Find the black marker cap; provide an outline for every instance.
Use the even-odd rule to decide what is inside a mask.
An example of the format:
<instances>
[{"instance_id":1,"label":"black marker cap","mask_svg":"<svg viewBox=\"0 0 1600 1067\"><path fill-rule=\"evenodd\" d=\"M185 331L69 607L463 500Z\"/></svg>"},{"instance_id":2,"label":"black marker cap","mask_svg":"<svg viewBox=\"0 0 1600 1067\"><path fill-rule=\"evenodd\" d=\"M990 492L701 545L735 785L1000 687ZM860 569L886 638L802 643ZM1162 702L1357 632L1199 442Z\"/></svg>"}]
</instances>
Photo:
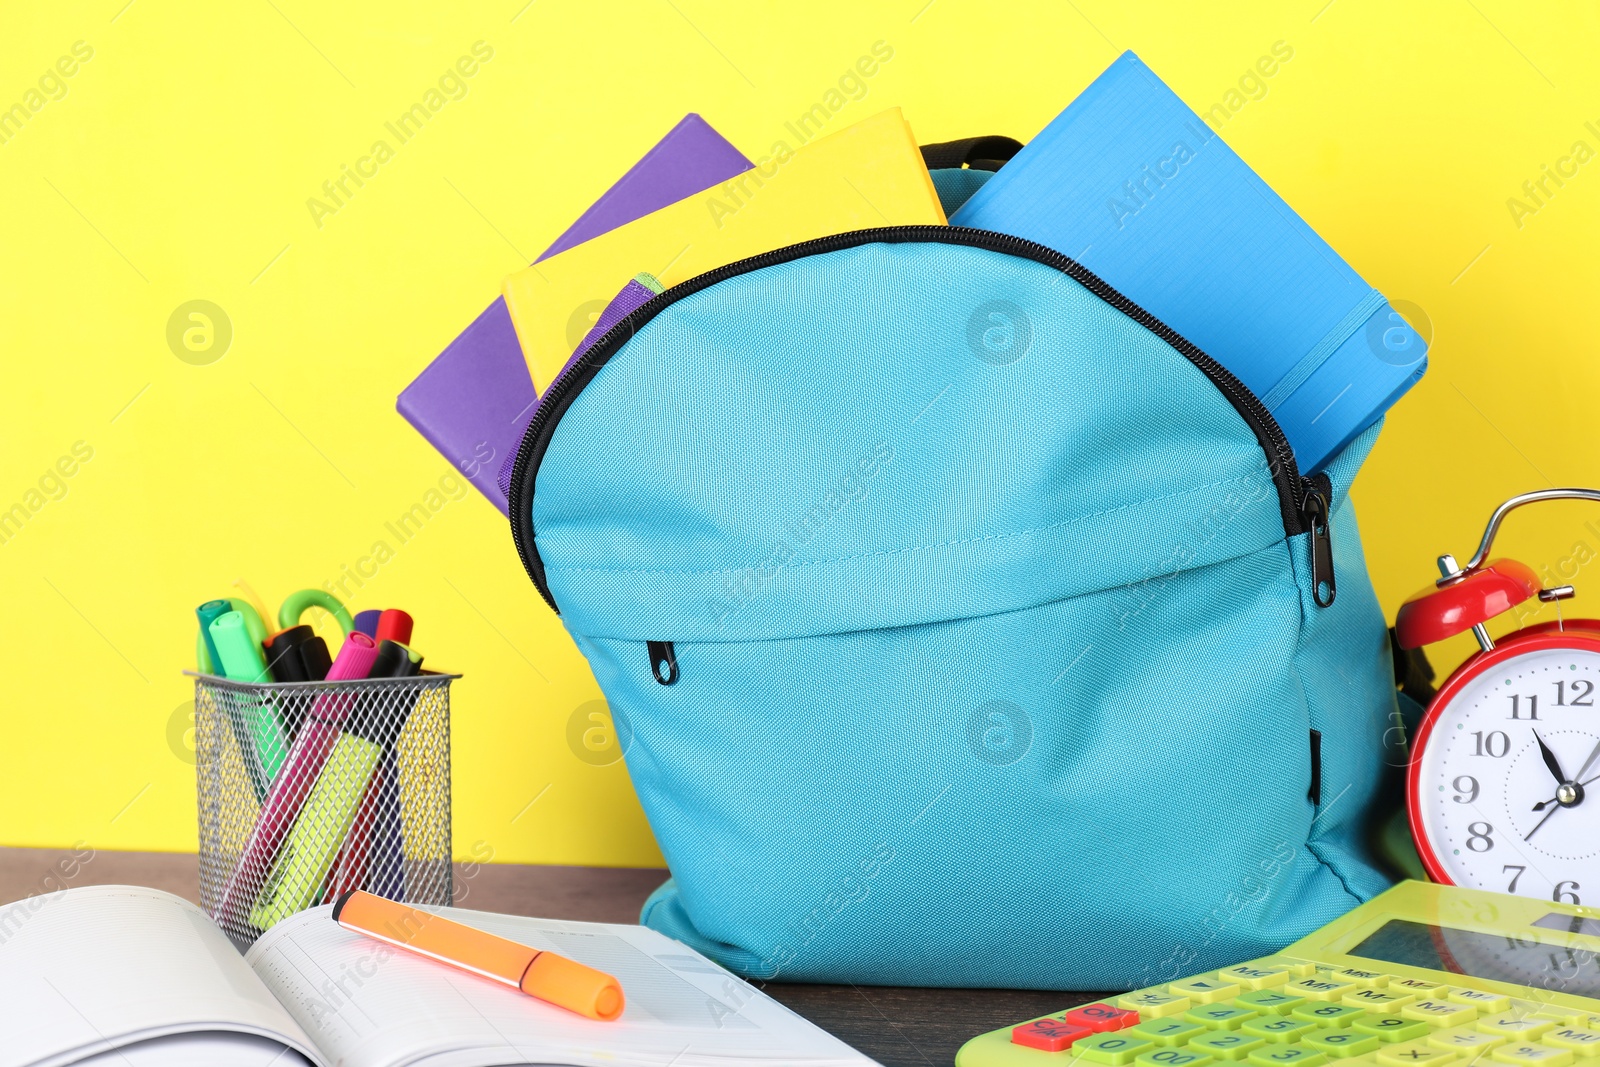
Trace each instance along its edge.
<instances>
[{"instance_id":1,"label":"black marker cap","mask_svg":"<svg viewBox=\"0 0 1600 1067\"><path fill-rule=\"evenodd\" d=\"M315 638L310 625L297 625L283 630L271 636L265 643L266 660L271 677L275 682L305 682L314 680L308 674L301 649L304 643Z\"/></svg>"},{"instance_id":2,"label":"black marker cap","mask_svg":"<svg viewBox=\"0 0 1600 1067\"><path fill-rule=\"evenodd\" d=\"M332 665L332 661L326 644L320 636L314 636L299 645L300 656L304 664L309 681L325 681Z\"/></svg>"}]
</instances>

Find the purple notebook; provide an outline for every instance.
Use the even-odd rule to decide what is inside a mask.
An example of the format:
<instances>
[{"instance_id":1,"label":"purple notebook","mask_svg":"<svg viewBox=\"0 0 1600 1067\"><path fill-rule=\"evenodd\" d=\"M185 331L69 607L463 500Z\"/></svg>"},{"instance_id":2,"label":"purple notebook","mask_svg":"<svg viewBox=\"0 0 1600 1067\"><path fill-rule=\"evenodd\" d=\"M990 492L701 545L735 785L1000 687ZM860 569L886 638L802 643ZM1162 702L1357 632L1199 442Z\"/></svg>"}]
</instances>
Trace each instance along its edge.
<instances>
[{"instance_id":1,"label":"purple notebook","mask_svg":"<svg viewBox=\"0 0 1600 1067\"><path fill-rule=\"evenodd\" d=\"M518 445L537 400L504 300L497 297L399 396L396 409L504 514L509 504L497 481L500 469ZM731 178L751 168L752 164L697 114L691 113L679 122L540 256L541 260Z\"/></svg>"},{"instance_id":2,"label":"purple notebook","mask_svg":"<svg viewBox=\"0 0 1600 1067\"><path fill-rule=\"evenodd\" d=\"M653 277L647 274L641 274L629 282L601 313L595 324L583 338L556 377L619 322L663 290ZM497 490L508 499L516 455L513 450L503 458L497 478ZM648 279L654 287L645 284L639 279Z\"/></svg>"}]
</instances>

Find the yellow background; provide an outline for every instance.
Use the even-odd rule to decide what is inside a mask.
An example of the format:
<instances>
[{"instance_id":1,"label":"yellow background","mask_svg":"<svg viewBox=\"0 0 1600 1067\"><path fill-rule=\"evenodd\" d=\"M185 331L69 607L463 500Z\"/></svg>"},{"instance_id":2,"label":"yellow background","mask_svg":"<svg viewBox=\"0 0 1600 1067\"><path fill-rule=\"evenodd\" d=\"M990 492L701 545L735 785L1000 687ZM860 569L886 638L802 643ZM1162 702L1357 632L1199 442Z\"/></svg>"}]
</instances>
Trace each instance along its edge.
<instances>
[{"instance_id":1,"label":"yellow background","mask_svg":"<svg viewBox=\"0 0 1600 1067\"><path fill-rule=\"evenodd\" d=\"M540 249L686 111L697 110L750 155L759 155L879 39L895 52L835 123L898 104L924 143L991 131L1029 138L1124 48L1132 48L1198 110L1219 102L1278 40L1294 54L1224 126L1224 138L1378 289L1423 310L1433 342L1431 374L1400 405L1355 490L1371 567L1387 612L1431 576L1438 551L1469 555L1489 510L1510 494L1552 484L1600 484L1593 415L1600 370L1591 339L1600 271L1600 162L1590 162L1519 228L1505 202L1580 139L1600 150L1600 74L1595 7L1483 1L999 5L981 0L775 4L688 0L315 4L302 0L8 4L0 26L0 108L20 99L79 40L94 54L0 151L0 509L20 501L78 440L94 453L0 550L0 844L185 849L195 846L194 780L182 733L196 606L244 578L270 600L338 576L383 540L395 550L350 606L408 608L429 663L465 673L455 692L456 851L482 859L622 865L660 862L620 763L594 767L568 747L568 718L599 694L579 655L523 574L501 516L472 490L444 502L403 546L384 527L450 479L450 468L392 409L395 395ZM305 202L359 157L478 40L494 51L454 99L319 228ZM1600 551L1600 509L1555 506L1511 520L1502 547L1536 566L1578 571ZM208 366L180 362L165 340L173 309L196 298L220 305L233 325L231 348ZM1460 638L1434 654L1447 667L1468 651Z\"/></svg>"}]
</instances>

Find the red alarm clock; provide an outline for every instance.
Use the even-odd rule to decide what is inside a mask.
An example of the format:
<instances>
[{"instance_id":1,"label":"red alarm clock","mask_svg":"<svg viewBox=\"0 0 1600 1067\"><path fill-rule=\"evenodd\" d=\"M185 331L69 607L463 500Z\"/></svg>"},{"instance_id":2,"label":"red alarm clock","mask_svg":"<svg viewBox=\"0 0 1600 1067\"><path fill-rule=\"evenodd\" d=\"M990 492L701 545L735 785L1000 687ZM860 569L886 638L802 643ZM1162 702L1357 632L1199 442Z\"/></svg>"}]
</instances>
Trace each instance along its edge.
<instances>
[{"instance_id":1,"label":"red alarm clock","mask_svg":"<svg viewBox=\"0 0 1600 1067\"><path fill-rule=\"evenodd\" d=\"M1397 644L1408 650L1471 630L1481 647L1448 678L1430 703L1415 738L1408 773L1409 819L1418 853L1430 877L1439 882L1570 903L1600 902L1600 699L1600 620L1560 620L1560 601L1575 595L1572 586L1543 589L1532 568L1512 559L1487 559L1504 516L1524 504L1557 499L1600 500L1600 490L1568 488L1544 490L1513 497L1494 510L1475 555L1461 568L1450 554L1439 557L1440 580L1403 603L1396 621ZM1534 597L1556 604L1557 621L1529 626L1492 641L1483 623Z\"/></svg>"}]
</instances>

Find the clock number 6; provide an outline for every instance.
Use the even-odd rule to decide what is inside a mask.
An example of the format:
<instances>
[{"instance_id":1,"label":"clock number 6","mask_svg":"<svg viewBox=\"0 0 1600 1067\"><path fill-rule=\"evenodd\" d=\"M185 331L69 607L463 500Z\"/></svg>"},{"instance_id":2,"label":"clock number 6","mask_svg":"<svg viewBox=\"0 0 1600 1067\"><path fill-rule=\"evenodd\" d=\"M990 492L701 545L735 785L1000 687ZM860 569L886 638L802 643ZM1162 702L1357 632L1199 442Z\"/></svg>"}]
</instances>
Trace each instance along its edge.
<instances>
[{"instance_id":1,"label":"clock number 6","mask_svg":"<svg viewBox=\"0 0 1600 1067\"><path fill-rule=\"evenodd\" d=\"M1504 731L1494 731L1486 734L1482 731L1475 731L1473 735L1475 739L1475 756L1482 756L1486 755L1496 758L1503 758L1508 754L1510 746L1509 736Z\"/></svg>"},{"instance_id":2,"label":"clock number 6","mask_svg":"<svg viewBox=\"0 0 1600 1067\"><path fill-rule=\"evenodd\" d=\"M1581 888L1580 884L1575 881L1561 881L1556 885L1551 898L1554 902L1571 904L1575 905L1580 904L1580 898L1575 891Z\"/></svg>"},{"instance_id":3,"label":"clock number 6","mask_svg":"<svg viewBox=\"0 0 1600 1067\"><path fill-rule=\"evenodd\" d=\"M1465 846L1471 851L1480 853L1492 850L1494 845L1491 835L1493 831L1493 826L1485 821L1478 821L1468 825L1469 837Z\"/></svg>"}]
</instances>

